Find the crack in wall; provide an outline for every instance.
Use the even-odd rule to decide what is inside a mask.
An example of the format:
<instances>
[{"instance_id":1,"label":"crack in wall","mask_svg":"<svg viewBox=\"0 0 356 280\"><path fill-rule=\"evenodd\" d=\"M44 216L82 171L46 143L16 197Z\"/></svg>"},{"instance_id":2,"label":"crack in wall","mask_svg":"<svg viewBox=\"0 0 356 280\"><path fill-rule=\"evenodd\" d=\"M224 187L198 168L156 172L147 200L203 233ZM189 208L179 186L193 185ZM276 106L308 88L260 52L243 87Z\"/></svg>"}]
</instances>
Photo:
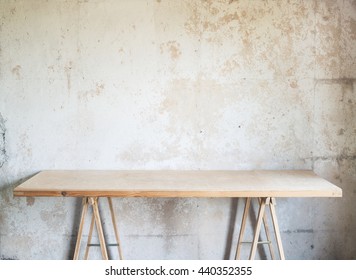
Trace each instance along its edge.
<instances>
[{"instance_id":1,"label":"crack in wall","mask_svg":"<svg viewBox=\"0 0 356 280\"><path fill-rule=\"evenodd\" d=\"M340 154L342 155L332 156L318 156L312 157L312 159L317 160L336 160L340 161L345 160L349 160L351 161L356 160L356 155L346 155Z\"/></svg>"},{"instance_id":2,"label":"crack in wall","mask_svg":"<svg viewBox=\"0 0 356 280\"><path fill-rule=\"evenodd\" d=\"M6 132L5 121L0 112L0 168L7 162L8 158L6 151Z\"/></svg>"},{"instance_id":3,"label":"crack in wall","mask_svg":"<svg viewBox=\"0 0 356 280\"><path fill-rule=\"evenodd\" d=\"M353 85L354 82L356 82L356 78L336 78L332 79L315 79L314 78L315 82L323 84L346 84Z\"/></svg>"},{"instance_id":4,"label":"crack in wall","mask_svg":"<svg viewBox=\"0 0 356 280\"><path fill-rule=\"evenodd\" d=\"M343 161L355 161L356 159L356 155L348 155L340 154L342 155L330 156L316 156L304 158L304 160L312 160L313 162L318 161L335 161L339 163L339 164Z\"/></svg>"}]
</instances>

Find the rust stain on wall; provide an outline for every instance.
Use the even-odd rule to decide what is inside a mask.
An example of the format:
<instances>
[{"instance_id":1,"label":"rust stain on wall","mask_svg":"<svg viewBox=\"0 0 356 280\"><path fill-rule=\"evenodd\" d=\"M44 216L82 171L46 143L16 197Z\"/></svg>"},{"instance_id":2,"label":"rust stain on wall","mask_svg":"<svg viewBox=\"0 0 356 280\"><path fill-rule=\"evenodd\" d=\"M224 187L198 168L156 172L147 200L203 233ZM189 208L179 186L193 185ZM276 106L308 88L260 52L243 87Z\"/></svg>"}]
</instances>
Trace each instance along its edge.
<instances>
[{"instance_id":1,"label":"rust stain on wall","mask_svg":"<svg viewBox=\"0 0 356 280\"><path fill-rule=\"evenodd\" d=\"M169 53L172 60L177 60L181 55L180 45L178 42L174 41L167 41L169 42L163 43L160 46L161 55L162 54L165 52L167 52Z\"/></svg>"},{"instance_id":2,"label":"rust stain on wall","mask_svg":"<svg viewBox=\"0 0 356 280\"><path fill-rule=\"evenodd\" d=\"M319 42L319 46L316 50L316 63L322 67L327 76L338 77L340 69L340 56L343 51L342 40L342 25L341 23L342 17L339 4L335 1L316 1L316 14L317 18L316 23L316 27L317 37Z\"/></svg>"},{"instance_id":3,"label":"rust stain on wall","mask_svg":"<svg viewBox=\"0 0 356 280\"><path fill-rule=\"evenodd\" d=\"M232 56L232 57L224 62L221 68L221 69L222 74L228 74L232 72L232 71L241 67L241 66L238 60L239 60L238 56Z\"/></svg>"}]
</instances>

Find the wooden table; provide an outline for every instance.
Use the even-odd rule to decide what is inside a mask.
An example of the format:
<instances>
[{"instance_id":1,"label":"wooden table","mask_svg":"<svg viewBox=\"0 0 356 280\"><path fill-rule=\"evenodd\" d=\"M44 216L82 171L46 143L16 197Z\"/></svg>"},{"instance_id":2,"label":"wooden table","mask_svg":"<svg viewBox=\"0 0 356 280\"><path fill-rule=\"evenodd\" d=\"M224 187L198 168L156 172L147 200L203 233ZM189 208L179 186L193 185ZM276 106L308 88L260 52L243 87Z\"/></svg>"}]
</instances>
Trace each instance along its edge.
<instances>
[{"instance_id":1,"label":"wooden table","mask_svg":"<svg viewBox=\"0 0 356 280\"><path fill-rule=\"evenodd\" d=\"M93 229L95 224L98 232L103 259L108 259L107 250L98 207L98 197L107 197L115 234L120 257L122 260L122 254L118 228L111 197L173 197L177 198L184 197L242 197L246 199L236 251L235 259L239 259L241 246L244 242L243 237L252 197L259 200L259 209L249 259L255 259L257 244L268 244L272 259L275 259L265 211L267 205L269 206L279 254L281 259L285 258L275 210L275 198L280 197L341 197L343 192L340 188L321 178L309 170L271 170L237 171L230 170L180 171L166 170L126 171L102 170L98 171L90 170L55 170L51 171L42 171L14 189L14 196L83 197L83 205L76 246L74 255L74 259L78 259L84 223L88 208L92 206L93 212L84 259L87 259L89 251ZM266 233L267 241L258 241L263 222Z\"/></svg>"}]
</instances>

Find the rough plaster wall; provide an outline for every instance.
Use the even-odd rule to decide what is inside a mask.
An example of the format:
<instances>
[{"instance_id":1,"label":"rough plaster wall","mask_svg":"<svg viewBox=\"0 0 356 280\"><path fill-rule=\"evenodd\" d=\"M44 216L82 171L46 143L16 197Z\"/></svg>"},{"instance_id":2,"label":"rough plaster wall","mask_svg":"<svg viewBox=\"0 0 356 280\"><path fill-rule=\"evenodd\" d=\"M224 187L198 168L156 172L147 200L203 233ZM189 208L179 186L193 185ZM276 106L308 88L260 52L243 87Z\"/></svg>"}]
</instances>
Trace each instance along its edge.
<instances>
[{"instance_id":1,"label":"rough plaster wall","mask_svg":"<svg viewBox=\"0 0 356 280\"><path fill-rule=\"evenodd\" d=\"M5 144L6 138L6 134L5 121L0 113L0 168L3 166L7 159L6 154Z\"/></svg>"},{"instance_id":2,"label":"rough plaster wall","mask_svg":"<svg viewBox=\"0 0 356 280\"><path fill-rule=\"evenodd\" d=\"M343 188L343 199L282 199L278 201L278 214L286 254L289 259L356 259L356 219L353 204L356 194L356 118L355 114L356 32L356 1L251 1L245 0L195 1L131 1L14 1L0 0L0 257L4 259L60 259L72 257L81 201L73 198L13 198L11 190L21 182L42 169L279 169L312 168L318 174ZM242 200L218 199L138 199L115 199L126 259L213 259L232 258L242 211ZM104 219L104 226L111 242L114 237L108 222ZM92 250L92 258L100 257L99 251ZM107 213L107 205L103 202L102 211Z\"/></svg>"}]
</instances>

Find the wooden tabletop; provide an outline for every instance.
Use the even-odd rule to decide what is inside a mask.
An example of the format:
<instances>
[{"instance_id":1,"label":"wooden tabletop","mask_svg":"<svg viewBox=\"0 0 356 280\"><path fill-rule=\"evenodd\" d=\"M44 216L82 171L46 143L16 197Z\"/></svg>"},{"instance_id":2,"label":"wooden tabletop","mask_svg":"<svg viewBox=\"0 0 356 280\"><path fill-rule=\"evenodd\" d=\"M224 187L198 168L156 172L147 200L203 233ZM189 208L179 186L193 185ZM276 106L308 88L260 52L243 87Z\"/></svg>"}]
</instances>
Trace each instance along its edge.
<instances>
[{"instance_id":1,"label":"wooden tabletop","mask_svg":"<svg viewBox=\"0 0 356 280\"><path fill-rule=\"evenodd\" d=\"M248 171L218 170L190 171L186 170L178 171L169 170L131 171L97 170L53 170L40 172L14 189L14 196L53 196L84 197L88 196L99 197L342 197L342 190L309 170L262 170Z\"/></svg>"}]
</instances>

